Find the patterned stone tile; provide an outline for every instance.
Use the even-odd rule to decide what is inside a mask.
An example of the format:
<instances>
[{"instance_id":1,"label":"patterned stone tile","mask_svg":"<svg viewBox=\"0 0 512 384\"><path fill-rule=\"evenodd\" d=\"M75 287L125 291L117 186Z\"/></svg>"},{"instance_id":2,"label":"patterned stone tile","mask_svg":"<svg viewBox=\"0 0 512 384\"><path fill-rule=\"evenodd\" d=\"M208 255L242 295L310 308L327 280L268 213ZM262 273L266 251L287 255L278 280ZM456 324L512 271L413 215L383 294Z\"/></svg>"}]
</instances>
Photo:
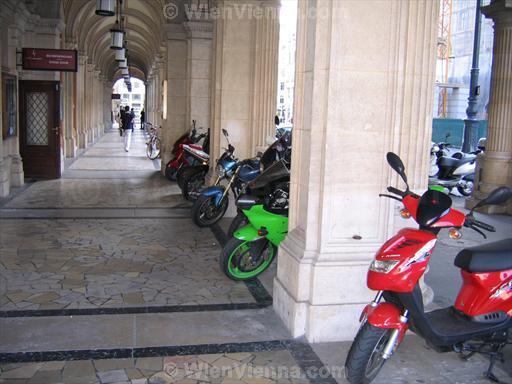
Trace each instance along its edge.
<instances>
[{"instance_id":1,"label":"patterned stone tile","mask_svg":"<svg viewBox=\"0 0 512 384\"><path fill-rule=\"evenodd\" d=\"M61 382L65 384L72 383L139 383L154 384L169 383L192 384L209 383L213 384L228 383L257 384L290 384L292 379L297 380L301 379L301 383L309 383L307 379L301 376L299 368L288 351L279 351L275 356L280 356L285 352L289 357L289 364L280 366L280 370L272 366L271 352L266 354L266 359L256 359L260 352L206 355L195 355L130 359L115 359L60 362L12 364L0 364L0 383L12 382L6 380L23 379L28 383L44 383ZM245 361L251 361L260 360L268 361L263 365L255 365Z\"/></svg>"},{"instance_id":2,"label":"patterned stone tile","mask_svg":"<svg viewBox=\"0 0 512 384\"><path fill-rule=\"evenodd\" d=\"M0 253L0 271L6 284L0 284L0 310L25 309L60 309L129 306L147 306L240 303L255 302L245 284L228 280L218 268L218 257L220 249L210 230L196 228L190 220L165 218L155 219L36 219L32 220L12 219L0 221L0 249L11 249L6 255Z\"/></svg>"}]
</instances>

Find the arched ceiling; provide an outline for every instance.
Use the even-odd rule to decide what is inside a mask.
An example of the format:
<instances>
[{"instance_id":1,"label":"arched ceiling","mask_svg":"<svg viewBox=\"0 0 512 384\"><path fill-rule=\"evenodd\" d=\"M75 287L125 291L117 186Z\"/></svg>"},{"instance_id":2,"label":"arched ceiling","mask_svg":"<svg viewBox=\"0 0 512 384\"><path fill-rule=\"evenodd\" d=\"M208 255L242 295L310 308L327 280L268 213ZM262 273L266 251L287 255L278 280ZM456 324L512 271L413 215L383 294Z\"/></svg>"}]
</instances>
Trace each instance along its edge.
<instances>
[{"instance_id":1,"label":"arched ceiling","mask_svg":"<svg viewBox=\"0 0 512 384\"><path fill-rule=\"evenodd\" d=\"M111 36L110 31L114 26L116 21L116 16L108 17L95 15L96 0L63 0L63 8L66 27L65 34L67 40L75 42L79 52L87 56L89 61L95 64L102 74L110 80L114 81L118 67L117 63L114 59L115 55L114 50L110 49ZM131 69L137 72L137 77L145 79L156 56L162 53L163 25L167 22L163 11L166 4L173 0L122 0L122 11L128 51L128 63Z\"/></svg>"}]
</instances>

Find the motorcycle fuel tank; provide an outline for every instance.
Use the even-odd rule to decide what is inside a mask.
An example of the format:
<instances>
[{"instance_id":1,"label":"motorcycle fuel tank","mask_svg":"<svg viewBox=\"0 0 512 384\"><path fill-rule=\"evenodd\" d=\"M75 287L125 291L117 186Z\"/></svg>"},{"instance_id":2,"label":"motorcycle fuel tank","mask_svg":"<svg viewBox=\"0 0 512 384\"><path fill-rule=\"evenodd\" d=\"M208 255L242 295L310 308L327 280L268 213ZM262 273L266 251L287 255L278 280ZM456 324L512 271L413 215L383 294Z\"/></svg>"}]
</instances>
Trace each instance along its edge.
<instances>
[{"instance_id":1,"label":"motorcycle fuel tank","mask_svg":"<svg viewBox=\"0 0 512 384\"><path fill-rule=\"evenodd\" d=\"M226 173L227 172L231 171L235 166L236 165L236 161L233 159L228 157L223 159L218 163L225 169Z\"/></svg>"},{"instance_id":2,"label":"motorcycle fuel tank","mask_svg":"<svg viewBox=\"0 0 512 384\"><path fill-rule=\"evenodd\" d=\"M258 167L253 167L247 164L244 165L240 167L239 175L240 179L244 182L248 182L254 179L260 174L259 169Z\"/></svg>"}]
</instances>

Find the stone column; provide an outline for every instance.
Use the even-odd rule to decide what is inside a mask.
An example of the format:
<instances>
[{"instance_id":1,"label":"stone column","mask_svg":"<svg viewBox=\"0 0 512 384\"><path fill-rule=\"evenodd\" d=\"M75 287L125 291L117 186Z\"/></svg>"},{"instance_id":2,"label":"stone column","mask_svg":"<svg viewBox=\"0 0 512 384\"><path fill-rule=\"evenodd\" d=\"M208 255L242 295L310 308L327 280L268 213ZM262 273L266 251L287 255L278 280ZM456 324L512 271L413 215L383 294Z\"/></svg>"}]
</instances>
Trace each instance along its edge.
<instances>
[{"instance_id":1,"label":"stone column","mask_svg":"<svg viewBox=\"0 0 512 384\"><path fill-rule=\"evenodd\" d=\"M276 113L277 97L278 69L279 25L279 14L277 2L268 2L262 4L261 13L265 17L258 17L256 20L254 39L255 37L253 79L252 131L252 147L255 152L259 151L263 151L269 146L266 142L267 137L275 137L275 129L274 118Z\"/></svg>"},{"instance_id":2,"label":"stone column","mask_svg":"<svg viewBox=\"0 0 512 384\"><path fill-rule=\"evenodd\" d=\"M94 124L92 112L94 107L94 93L93 89L94 83L94 64L90 62L86 63L85 82L84 86L85 98L85 109L86 113L85 118L85 125L87 138L87 142L90 143L94 142L94 129L93 124Z\"/></svg>"},{"instance_id":3,"label":"stone column","mask_svg":"<svg viewBox=\"0 0 512 384\"><path fill-rule=\"evenodd\" d=\"M103 123L102 114L103 116L103 92L101 72L100 70L94 70L94 85L93 89L94 91L93 95L94 99L93 109L94 123L95 139L97 139L103 135L104 128Z\"/></svg>"},{"instance_id":4,"label":"stone column","mask_svg":"<svg viewBox=\"0 0 512 384\"><path fill-rule=\"evenodd\" d=\"M357 330L360 311L373 295L366 287L366 271L375 251L394 233L395 201L377 197L388 185L404 187L385 162L385 155L389 150L398 153L404 161L412 190L426 188L433 101L438 10L438 4L429 0L406 1L396 0L381 2L371 1L304 0L299 2L294 120L289 233L279 249L277 276L274 281L274 308L295 338L305 335L310 342L351 340Z\"/></svg>"},{"instance_id":5,"label":"stone column","mask_svg":"<svg viewBox=\"0 0 512 384\"><path fill-rule=\"evenodd\" d=\"M188 52L187 47L186 32L182 25L174 24L166 25L167 43L167 60L163 68L166 70L157 78L156 89L157 101L162 97L163 92L167 92L167 113L166 120L162 124L163 128L161 137L163 149L162 156L162 171L170 158L171 154L172 145L177 138L190 127L190 123L187 119L187 103L188 99L187 78L187 60ZM167 90L162 90L162 83L167 79Z\"/></svg>"},{"instance_id":6,"label":"stone column","mask_svg":"<svg viewBox=\"0 0 512 384\"><path fill-rule=\"evenodd\" d=\"M146 114L146 121L147 121L151 122L153 118L152 113L152 108L153 103L152 98L152 76L151 71L147 74L146 83L146 104L145 108Z\"/></svg>"},{"instance_id":7,"label":"stone column","mask_svg":"<svg viewBox=\"0 0 512 384\"><path fill-rule=\"evenodd\" d=\"M78 61L78 71L76 75L76 99L77 103L76 108L77 118L78 140L78 146L82 149L86 148L89 142L88 140L86 120L86 97L85 84L87 69L86 71L87 63L87 56L79 54Z\"/></svg>"},{"instance_id":8,"label":"stone column","mask_svg":"<svg viewBox=\"0 0 512 384\"><path fill-rule=\"evenodd\" d=\"M188 96L186 121L190 122L196 120L198 128L202 126L205 130L209 127L210 119L210 84L211 74L212 36L213 24L209 21L188 21L185 25L187 36L187 90Z\"/></svg>"},{"instance_id":9,"label":"stone column","mask_svg":"<svg viewBox=\"0 0 512 384\"><path fill-rule=\"evenodd\" d=\"M69 158L76 157L77 145L73 127L75 107L74 91L75 75L74 73L65 72L64 77L63 91L64 93L64 119L63 123L64 125L63 130L64 134L65 156Z\"/></svg>"},{"instance_id":10,"label":"stone column","mask_svg":"<svg viewBox=\"0 0 512 384\"><path fill-rule=\"evenodd\" d=\"M489 192L502 185L512 187L512 2L508 0L492 0L490 4L482 8L483 15L494 20L494 33L493 56L491 75L491 95L488 118L488 129L486 151L478 157L475 179L475 190L472 198L467 201L467 207L470 208L487 196ZM505 213L512 214L512 201L505 206L487 206L482 210L490 213Z\"/></svg>"},{"instance_id":11,"label":"stone column","mask_svg":"<svg viewBox=\"0 0 512 384\"><path fill-rule=\"evenodd\" d=\"M220 131L225 128L230 134L230 141L235 145L237 157L246 158L254 155L258 149L264 146L265 138L272 129L276 105L277 76L275 72L278 60L277 54L278 32L277 8L280 1L274 0L259 1L241 0L222 0L217 2L218 8L214 23L214 33L212 75L212 148L213 158L218 157L226 142Z\"/></svg>"},{"instance_id":12,"label":"stone column","mask_svg":"<svg viewBox=\"0 0 512 384\"><path fill-rule=\"evenodd\" d=\"M108 132L112 127L113 122L112 119L112 87L110 83L105 76L103 79L102 85L104 97L103 108L103 112L102 116L104 123L104 129L103 133Z\"/></svg>"}]
</instances>

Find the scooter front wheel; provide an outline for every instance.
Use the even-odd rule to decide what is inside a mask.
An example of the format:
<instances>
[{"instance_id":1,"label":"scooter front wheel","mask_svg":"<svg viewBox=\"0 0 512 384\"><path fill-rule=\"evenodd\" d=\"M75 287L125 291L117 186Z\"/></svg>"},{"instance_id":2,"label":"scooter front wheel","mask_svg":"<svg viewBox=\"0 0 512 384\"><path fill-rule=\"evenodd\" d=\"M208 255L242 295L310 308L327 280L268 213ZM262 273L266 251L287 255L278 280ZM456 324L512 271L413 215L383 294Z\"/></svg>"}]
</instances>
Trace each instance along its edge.
<instances>
[{"instance_id":1,"label":"scooter front wheel","mask_svg":"<svg viewBox=\"0 0 512 384\"><path fill-rule=\"evenodd\" d=\"M192 210L192 218L195 224L200 227L206 227L211 226L219 221L224 215L227 209L229 200L227 195L224 197L218 206L215 203L215 196L208 196L200 195L193 205Z\"/></svg>"},{"instance_id":2,"label":"scooter front wheel","mask_svg":"<svg viewBox=\"0 0 512 384\"><path fill-rule=\"evenodd\" d=\"M386 361L383 357L382 353L387 343L392 332L392 329L384 329L373 326L367 322L360 329L349 351L345 364L345 374L348 381L352 384L368 384L372 382Z\"/></svg>"},{"instance_id":3,"label":"scooter front wheel","mask_svg":"<svg viewBox=\"0 0 512 384\"><path fill-rule=\"evenodd\" d=\"M248 280L256 277L268 268L272 262L277 252L277 248L265 238L251 241L241 240L235 238L231 238L222 249L219 261L221 269L226 276L233 280Z\"/></svg>"}]
</instances>

